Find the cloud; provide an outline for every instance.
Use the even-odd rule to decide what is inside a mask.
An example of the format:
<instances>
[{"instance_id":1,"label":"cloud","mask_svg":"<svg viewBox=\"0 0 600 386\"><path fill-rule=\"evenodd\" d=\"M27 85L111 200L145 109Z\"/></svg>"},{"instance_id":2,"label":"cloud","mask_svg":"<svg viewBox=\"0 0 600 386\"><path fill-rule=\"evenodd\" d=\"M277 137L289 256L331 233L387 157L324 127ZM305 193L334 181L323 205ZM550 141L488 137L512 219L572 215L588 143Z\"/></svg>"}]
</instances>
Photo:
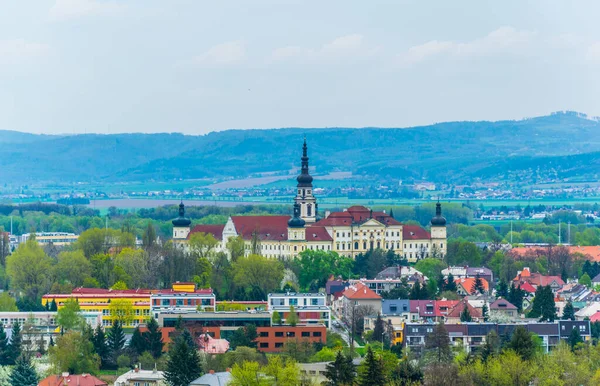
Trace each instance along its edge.
<instances>
[{"instance_id":1,"label":"cloud","mask_svg":"<svg viewBox=\"0 0 600 386\"><path fill-rule=\"evenodd\" d=\"M270 61L282 61L290 59L315 61L328 60L332 60L351 57L364 57L372 55L378 51L379 47L369 47L365 42L364 36L359 34L350 34L336 38L317 49L304 48L299 46L287 46L273 50L270 56Z\"/></svg>"},{"instance_id":2,"label":"cloud","mask_svg":"<svg viewBox=\"0 0 600 386\"><path fill-rule=\"evenodd\" d=\"M12 39L10 40L0 40L0 63L17 63L22 61L47 55L50 51L50 46L46 44L31 42L21 39Z\"/></svg>"},{"instance_id":3,"label":"cloud","mask_svg":"<svg viewBox=\"0 0 600 386\"><path fill-rule=\"evenodd\" d=\"M110 14L120 11L124 6L114 1L88 0L57 0L50 10L49 16L51 21L63 21L88 16Z\"/></svg>"},{"instance_id":4,"label":"cloud","mask_svg":"<svg viewBox=\"0 0 600 386\"><path fill-rule=\"evenodd\" d=\"M218 66L229 66L240 62L245 59L245 45L239 41L232 41L213 46L206 52L194 58L192 62L197 65Z\"/></svg>"},{"instance_id":5,"label":"cloud","mask_svg":"<svg viewBox=\"0 0 600 386\"><path fill-rule=\"evenodd\" d=\"M493 31L484 37L467 42L443 41L434 40L423 44L411 47L404 53L399 56L400 62L409 65L414 64L428 59L434 56L442 54L458 56L473 56L490 55L513 52L525 52L536 36L535 32L524 30L518 30L509 26L504 26Z\"/></svg>"},{"instance_id":6,"label":"cloud","mask_svg":"<svg viewBox=\"0 0 600 386\"><path fill-rule=\"evenodd\" d=\"M600 41L592 44L588 47L586 54L586 58L587 60L596 62L600 62Z\"/></svg>"}]
</instances>

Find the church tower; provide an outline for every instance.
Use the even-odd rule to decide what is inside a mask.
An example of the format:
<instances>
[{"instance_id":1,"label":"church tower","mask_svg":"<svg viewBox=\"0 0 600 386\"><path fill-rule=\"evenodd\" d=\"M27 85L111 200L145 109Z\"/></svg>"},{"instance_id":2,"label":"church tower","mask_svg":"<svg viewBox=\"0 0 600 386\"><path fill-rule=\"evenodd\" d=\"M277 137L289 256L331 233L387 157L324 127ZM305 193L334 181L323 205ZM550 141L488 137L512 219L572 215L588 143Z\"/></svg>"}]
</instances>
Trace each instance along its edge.
<instances>
[{"instance_id":1,"label":"church tower","mask_svg":"<svg viewBox=\"0 0 600 386\"><path fill-rule=\"evenodd\" d=\"M431 235L432 249L435 249L439 254L440 252L442 258L446 255L447 247L447 240L446 219L442 215L440 202L438 201L436 205L436 214L431 220Z\"/></svg>"},{"instance_id":2,"label":"church tower","mask_svg":"<svg viewBox=\"0 0 600 386\"><path fill-rule=\"evenodd\" d=\"M175 218L172 222L173 226L173 239L176 243L179 240L185 240L190 232L191 219L185 217L185 208L182 200L179 206L179 217Z\"/></svg>"},{"instance_id":3,"label":"church tower","mask_svg":"<svg viewBox=\"0 0 600 386\"><path fill-rule=\"evenodd\" d=\"M308 165L309 158L307 155L307 146L306 139L305 137L303 147L303 154L301 160L301 173L297 178L298 185L297 186L297 194L294 202L300 206L300 218L308 224L316 222L317 213L316 215L317 210L316 199L313 195L313 188L312 184L313 178L309 173L309 163Z\"/></svg>"}]
</instances>

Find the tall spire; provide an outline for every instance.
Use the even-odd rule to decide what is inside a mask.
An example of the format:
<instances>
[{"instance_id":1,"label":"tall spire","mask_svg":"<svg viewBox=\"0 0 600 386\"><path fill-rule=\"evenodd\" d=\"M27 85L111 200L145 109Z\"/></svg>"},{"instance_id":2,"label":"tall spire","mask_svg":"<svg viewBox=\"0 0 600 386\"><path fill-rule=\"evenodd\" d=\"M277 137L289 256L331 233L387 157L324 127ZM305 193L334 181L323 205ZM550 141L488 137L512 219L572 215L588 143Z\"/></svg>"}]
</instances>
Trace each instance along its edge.
<instances>
[{"instance_id":1,"label":"tall spire","mask_svg":"<svg viewBox=\"0 0 600 386\"><path fill-rule=\"evenodd\" d=\"M306 137L304 137L303 149L303 153L301 159L301 174L297 178L299 188L300 187L312 187L312 183L313 179L309 172L309 158L307 154L307 146Z\"/></svg>"}]
</instances>

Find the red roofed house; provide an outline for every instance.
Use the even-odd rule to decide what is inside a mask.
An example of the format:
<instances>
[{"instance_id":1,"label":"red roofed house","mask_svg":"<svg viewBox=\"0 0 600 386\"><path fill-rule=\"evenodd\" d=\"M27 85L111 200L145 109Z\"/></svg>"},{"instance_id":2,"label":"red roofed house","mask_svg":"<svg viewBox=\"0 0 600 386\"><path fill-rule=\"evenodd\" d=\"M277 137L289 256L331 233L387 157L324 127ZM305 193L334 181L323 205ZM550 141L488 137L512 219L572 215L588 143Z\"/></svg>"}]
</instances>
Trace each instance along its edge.
<instances>
[{"instance_id":1,"label":"red roofed house","mask_svg":"<svg viewBox=\"0 0 600 386\"><path fill-rule=\"evenodd\" d=\"M67 373L63 373L62 375L52 375L42 380L38 384L38 386L62 386L66 385L73 386L107 386L109 384L89 374L76 375L72 375Z\"/></svg>"},{"instance_id":2,"label":"red roofed house","mask_svg":"<svg viewBox=\"0 0 600 386\"><path fill-rule=\"evenodd\" d=\"M446 323L451 324L456 323L460 323L461 314L465 307L469 310L469 314L470 314L473 322L476 322L482 319L482 310L473 307L465 298L454 305L448 312L446 316Z\"/></svg>"},{"instance_id":3,"label":"red roofed house","mask_svg":"<svg viewBox=\"0 0 600 386\"><path fill-rule=\"evenodd\" d=\"M460 302L457 300L410 300L409 304L410 306L410 314L409 318L411 322L421 321L434 322L445 321L449 312Z\"/></svg>"},{"instance_id":4,"label":"red roofed house","mask_svg":"<svg viewBox=\"0 0 600 386\"><path fill-rule=\"evenodd\" d=\"M246 254L256 253L273 258L293 258L305 250L335 251L341 255L351 257L376 249L391 250L413 262L423 258L433 256L442 258L446 253L446 220L441 214L441 203L437 203L436 214L431 220L430 232L419 226L405 226L384 211L374 211L363 206L352 206L340 212L328 213L321 219L318 214L318 205L313 194L313 178L309 173L307 146L305 140L301 160L301 172L297 179L296 195L294 202L293 216L231 216L225 225L198 225L191 229L191 220L185 217L185 208L183 202L179 205L179 217L173 220L173 240L175 244L186 245L193 234L201 232L213 235L218 242L216 251L228 252L226 246L229 238L241 236L246 244Z\"/></svg>"},{"instance_id":5,"label":"red roofed house","mask_svg":"<svg viewBox=\"0 0 600 386\"><path fill-rule=\"evenodd\" d=\"M531 273L529 268L525 267L523 270L518 272L517 275L513 280L513 284L516 286L521 285L522 289L525 283L527 283L534 287L550 285L550 286L554 292L561 288L565 285L564 281L562 280L560 276L546 276L539 273Z\"/></svg>"},{"instance_id":6,"label":"red roofed house","mask_svg":"<svg viewBox=\"0 0 600 386\"><path fill-rule=\"evenodd\" d=\"M460 279L456 279L455 281L457 288L457 293L462 296L470 295L474 295L476 292L475 288L476 278L462 278ZM480 278L482 285L484 289L484 293L489 293L489 284L486 279Z\"/></svg>"},{"instance_id":7,"label":"red roofed house","mask_svg":"<svg viewBox=\"0 0 600 386\"><path fill-rule=\"evenodd\" d=\"M359 308L363 308L364 311L369 311L368 314L375 315L381 312L382 304L382 298L367 286L361 283L357 283L356 285L349 286L342 294L334 306L339 315L341 315L347 320L352 320L352 313L356 311Z\"/></svg>"}]
</instances>

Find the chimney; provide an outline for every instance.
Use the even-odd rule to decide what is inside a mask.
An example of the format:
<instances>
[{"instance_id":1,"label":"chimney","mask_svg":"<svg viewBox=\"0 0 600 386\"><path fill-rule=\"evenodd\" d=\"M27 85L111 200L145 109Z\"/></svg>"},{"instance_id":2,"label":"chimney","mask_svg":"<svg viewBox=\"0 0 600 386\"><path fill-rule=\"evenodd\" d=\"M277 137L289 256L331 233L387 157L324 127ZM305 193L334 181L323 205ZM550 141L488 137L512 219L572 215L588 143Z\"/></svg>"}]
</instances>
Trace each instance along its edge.
<instances>
[{"instance_id":1,"label":"chimney","mask_svg":"<svg viewBox=\"0 0 600 386\"><path fill-rule=\"evenodd\" d=\"M231 372L231 368L226 368L226 372Z\"/></svg>"},{"instance_id":2,"label":"chimney","mask_svg":"<svg viewBox=\"0 0 600 386\"><path fill-rule=\"evenodd\" d=\"M325 218L328 218L331 212L328 210L326 210L325 213Z\"/></svg>"},{"instance_id":3,"label":"chimney","mask_svg":"<svg viewBox=\"0 0 600 386\"><path fill-rule=\"evenodd\" d=\"M215 371L214 370L210 370L209 373L209 374L214 375L215 373Z\"/></svg>"}]
</instances>

